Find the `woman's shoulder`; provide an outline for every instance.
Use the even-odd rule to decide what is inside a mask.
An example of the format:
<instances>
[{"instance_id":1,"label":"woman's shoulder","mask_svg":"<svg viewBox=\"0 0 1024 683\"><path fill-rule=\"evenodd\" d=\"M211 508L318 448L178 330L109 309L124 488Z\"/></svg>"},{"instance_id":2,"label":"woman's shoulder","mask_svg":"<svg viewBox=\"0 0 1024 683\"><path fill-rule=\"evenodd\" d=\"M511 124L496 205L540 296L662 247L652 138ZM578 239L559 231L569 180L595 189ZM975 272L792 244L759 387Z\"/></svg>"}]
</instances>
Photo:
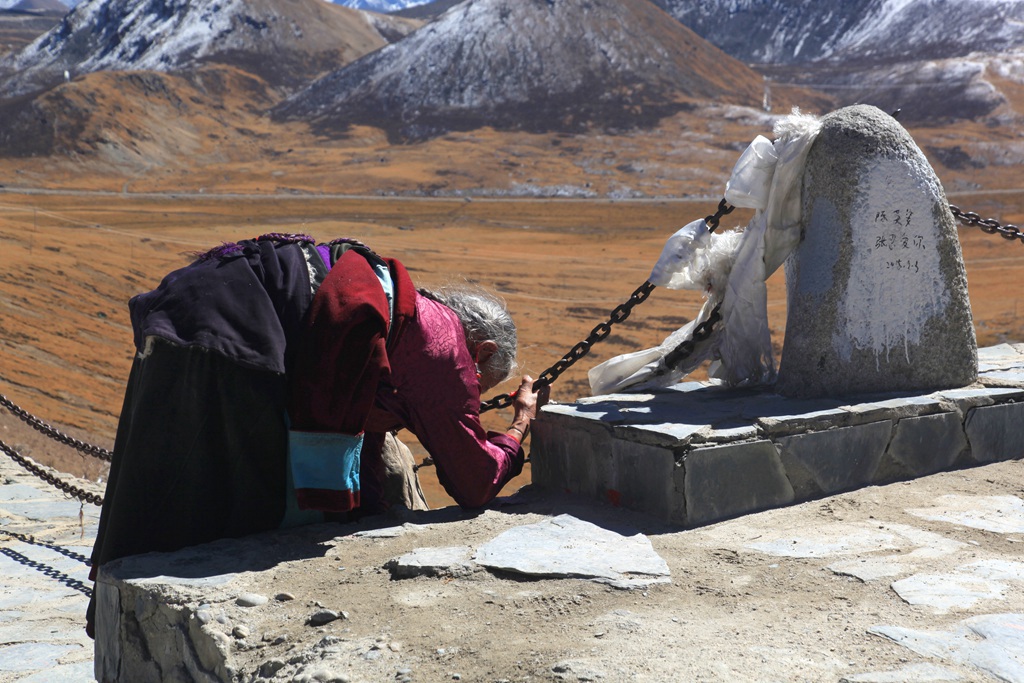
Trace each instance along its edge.
<instances>
[{"instance_id":1,"label":"woman's shoulder","mask_svg":"<svg viewBox=\"0 0 1024 683\"><path fill-rule=\"evenodd\" d=\"M443 304L423 295L416 293L416 323L425 349L434 354L448 356L461 347L465 347L464 333L460 322L455 312Z\"/></svg>"}]
</instances>

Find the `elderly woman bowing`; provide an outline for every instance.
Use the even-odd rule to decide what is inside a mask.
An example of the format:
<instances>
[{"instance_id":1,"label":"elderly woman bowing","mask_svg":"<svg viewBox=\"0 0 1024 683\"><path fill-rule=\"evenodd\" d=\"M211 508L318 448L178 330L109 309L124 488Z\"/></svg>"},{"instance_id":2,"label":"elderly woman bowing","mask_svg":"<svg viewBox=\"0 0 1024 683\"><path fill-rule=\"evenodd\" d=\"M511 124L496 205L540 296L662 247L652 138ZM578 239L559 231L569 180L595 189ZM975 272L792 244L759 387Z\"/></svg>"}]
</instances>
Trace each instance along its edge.
<instances>
[{"instance_id":1,"label":"elderly woman bowing","mask_svg":"<svg viewBox=\"0 0 1024 683\"><path fill-rule=\"evenodd\" d=\"M533 379L524 375L515 397L513 420L505 432L486 432L479 418L480 394L508 378L516 366L516 328L501 300L479 291L417 291L400 261L380 257L361 243L345 239L318 245L309 236L272 234L215 248L166 276L157 289L133 298L129 304L137 352L128 381L93 558L93 570L115 558L151 551L168 551L217 539L320 521L343 520L384 511L396 504L425 508L408 455L392 433L403 427L414 433L436 463L439 482L460 506L477 507L487 504L523 468L522 442L545 396L533 390Z\"/></svg>"}]
</instances>

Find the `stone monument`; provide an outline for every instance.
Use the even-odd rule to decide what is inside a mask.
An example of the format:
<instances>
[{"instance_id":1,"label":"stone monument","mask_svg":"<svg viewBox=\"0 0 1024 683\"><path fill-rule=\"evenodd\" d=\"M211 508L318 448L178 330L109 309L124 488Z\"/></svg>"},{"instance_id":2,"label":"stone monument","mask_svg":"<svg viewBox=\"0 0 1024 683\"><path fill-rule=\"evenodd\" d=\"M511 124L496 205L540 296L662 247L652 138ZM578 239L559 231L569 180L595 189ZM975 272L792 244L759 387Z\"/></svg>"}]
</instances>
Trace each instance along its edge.
<instances>
[{"instance_id":1,"label":"stone monument","mask_svg":"<svg viewBox=\"0 0 1024 683\"><path fill-rule=\"evenodd\" d=\"M802 203L802 240L786 262L788 313L786 333L776 390L782 395L794 397L842 396L861 393L936 390L971 385L977 378L977 351L964 267L954 220L938 178L910 135L889 115L871 106L852 106L823 117L821 129L807 156Z\"/></svg>"},{"instance_id":2,"label":"stone monument","mask_svg":"<svg viewBox=\"0 0 1024 683\"><path fill-rule=\"evenodd\" d=\"M1022 456L1024 411L1024 343L977 350L962 257L953 218L937 176L907 132L890 115L870 106L853 106L814 120L796 112L775 125L775 142L758 137L739 160L725 192L728 203L756 210L738 242L707 231L699 219L675 234L666 245L649 281L670 288L693 285L709 294L704 308L721 306L722 315L711 333L692 346L730 372L712 375L718 382L677 382L692 369L691 359L672 360L670 351L695 338L692 320L658 347L610 359L590 370L594 396L544 407L533 426L532 479L540 487L582 495L688 527L854 489ZM790 307L779 374L750 332L768 326L763 280L785 262ZM737 255L730 267L707 257L720 245Z\"/></svg>"}]
</instances>

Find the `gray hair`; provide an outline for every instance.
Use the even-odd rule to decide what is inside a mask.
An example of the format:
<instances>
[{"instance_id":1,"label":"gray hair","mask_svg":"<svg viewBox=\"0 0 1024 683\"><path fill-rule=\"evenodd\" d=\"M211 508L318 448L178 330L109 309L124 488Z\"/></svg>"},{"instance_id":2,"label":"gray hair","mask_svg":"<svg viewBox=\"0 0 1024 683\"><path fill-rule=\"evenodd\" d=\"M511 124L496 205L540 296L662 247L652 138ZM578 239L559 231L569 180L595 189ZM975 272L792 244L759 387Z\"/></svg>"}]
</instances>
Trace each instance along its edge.
<instances>
[{"instance_id":1,"label":"gray hair","mask_svg":"<svg viewBox=\"0 0 1024 683\"><path fill-rule=\"evenodd\" d=\"M499 381L507 380L515 371L517 364L517 330L505 303L502 299L479 287L463 285L443 287L437 290L419 289L421 294L441 303L455 312L462 325L468 344L475 345L488 340L495 342L498 348L484 365L489 374Z\"/></svg>"}]
</instances>

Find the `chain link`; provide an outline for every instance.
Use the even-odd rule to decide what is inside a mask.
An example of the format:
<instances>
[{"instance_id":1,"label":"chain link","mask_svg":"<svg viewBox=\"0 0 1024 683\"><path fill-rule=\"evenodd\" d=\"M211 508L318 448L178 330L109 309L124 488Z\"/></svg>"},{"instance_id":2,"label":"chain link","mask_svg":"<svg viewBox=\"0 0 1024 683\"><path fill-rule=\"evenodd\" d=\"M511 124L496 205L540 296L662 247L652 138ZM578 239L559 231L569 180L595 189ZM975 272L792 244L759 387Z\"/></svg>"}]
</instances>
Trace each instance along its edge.
<instances>
[{"instance_id":1,"label":"chain link","mask_svg":"<svg viewBox=\"0 0 1024 683\"><path fill-rule=\"evenodd\" d=\"M666 372L679 364L693 353L698 342L704 341L711 336L715 324L721 320L720 310L721 302L712 309L707 319L696 327L691 338L684 341L664 357L664 368Z\"/></svg>"},{"instance_id":2,"label":"chain link","mask_svg":"<svg viewBox=\"0 0 1024 683\"><path fill-rule=\"evenodd\" d=\"M707 216L705 219L709 232L714 232L719 226L720 221L722 217L732 212L736 208L731 205L723 198L720 201L715 214Z\"/></svg>"},{"instance_id":3,"label":"chain link","mask_svg":"<svg viewBox=\"0 0 1024 683\"><path fill-rule=\"evenodd\" d=\"M103 498L98 495L91 493L68 483L55 476L24 456L0 440L0 450L22 467L35 476L65 493L84 502L90 503L99 506L103 505Z\"/></svg>"},{"instance_id":4,"label":"chain link","mask_svg":"<svg viewBox=\"0 0 1024 683\"><path fill-rule=\"evenodd\" d=\"M627 319L635 306L647 299L656 286L646 280L640 287L635 290L627 301L612 310L607 321L596 325L587 338L579 342L561 359L540 374L534 384L536 390L554 383L562 373L589 353L593 345L607 338L611 333L612 325L620 323ZM723 198L719 203L715 213L704 218L710 233L718 229L722 217L736 209ZM482 402L480 412L511 406L514 401L514 394L503 394ZM710 335L713 325L720 319L717 306L707 321L698 326L694 337L698 342L706 339ZM692 351L692 347L685 355L678 356L677 360L681 360ZM673 353L680 351L680 346Z\"/></svg>"},{"instance_id":5,"label":"chain link","mask_svg":"<svg viewBox=\"0 0 1024 683\"><path fill-rule=\"evenodd\" d=\"M19 407L0 393L0 405L41 433L61 443L74 448L80 452L110 462L112 458L112 453L105 449L82 441L65 434Z\"/></svg>"},{"instance_id":6,"label":"chain link","mask_svg":"<svg viewBox=\"0 0 1024 683\"><path fill-rule=\"evenodd\" d=\"M951 204L949 208L954 217L967 227L977 227L987 234L998 234L1008 240L1018 240L1024 243L1024 232L1015 225L1009 225L1005 226L993 219L984 219L974 212L964 212L958 207Z\"/></svg>"},{"instance_id":7,"label":"chain link","mask_svg":"<svg viewBox=\"0 0 1024 683\"><path fill-rule=\"evenodd\" d=\"M630 295L629 299L612 310L608 320L595 326L587 337L578 343L558 361L540 374L534 383L534 388L539 389L552 384L570 367L589 353L593 345L607 338L612 330L612 326L627 319L635 307L647 299L657 286L646 281ZM514 401L514 394L503 394L482 402L480 412L511 406Z\"/></svg>"}]
</instances>

